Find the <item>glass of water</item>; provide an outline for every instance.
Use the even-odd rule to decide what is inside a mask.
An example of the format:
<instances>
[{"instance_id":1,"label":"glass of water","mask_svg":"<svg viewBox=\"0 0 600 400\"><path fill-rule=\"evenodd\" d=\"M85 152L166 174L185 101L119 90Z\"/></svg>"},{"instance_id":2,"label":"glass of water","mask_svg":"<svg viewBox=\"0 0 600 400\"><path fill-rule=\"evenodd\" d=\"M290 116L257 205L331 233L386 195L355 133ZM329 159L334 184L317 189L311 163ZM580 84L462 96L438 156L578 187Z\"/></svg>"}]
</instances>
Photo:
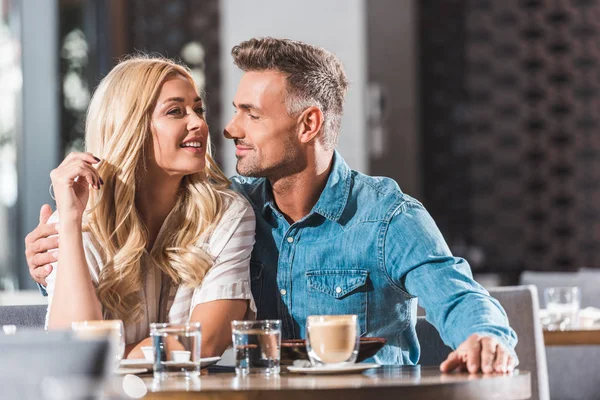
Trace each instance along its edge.
<instances>
[{"instance_id":1,"label":"glass of water","mask_svg":"<svg viewBox=\"0 0 600 400\"><path fill-rule=\"evenodd\" d=\"M175 376L190 378L196 377L200 375L201 354L201 324L189 322L184 324L156 323L150 324L150 336L152 340L154 359L154 378L162 380Z\"/></svg>"},{"instance_id":2,"label":"glass of water","mask_svg":"<svg viewBox=\"0 0 600 400\"><path fill-rule=\"evenodd\" d=\"M544 289L544 297L549 319L549 328L562 330L571 329L577 326L578 312L579 314L581 299L581 293L579 287L552 287Z\"/></svg>"},{"instance_id":3,"label":"glass of water","mask_svg":"<svg viewBox=\"0 0 600 400\"><path fill-rule=\"evenodd\" d=\"M243 376L256 373L267 375L277 375L280 371L281 326L281 320L260 320L256 321L232 321L232 338L236 360L236 374Z\"/></svg>"}]
</instances>

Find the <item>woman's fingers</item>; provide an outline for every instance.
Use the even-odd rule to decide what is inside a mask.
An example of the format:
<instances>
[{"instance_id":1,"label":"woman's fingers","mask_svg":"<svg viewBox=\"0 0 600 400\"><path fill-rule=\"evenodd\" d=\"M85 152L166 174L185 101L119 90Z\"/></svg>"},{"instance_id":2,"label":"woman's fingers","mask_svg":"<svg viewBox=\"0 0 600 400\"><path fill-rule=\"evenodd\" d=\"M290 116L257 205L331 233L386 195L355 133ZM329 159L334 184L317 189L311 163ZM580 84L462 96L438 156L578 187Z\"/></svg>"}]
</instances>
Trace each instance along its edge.
<instances>
[{"instance_id":1,"label":"woman's fingers","mask_svg":"<svg viewBox=\"0 0 600 400\"><path fill-rule=\"evenodd\" d=\"M76 160L81 160L86 162L91 165L93 165L98 164L102 160L91 153L89 152L72 152L67 156L63 162L64 163L70 163Z\"/></svg>"},{"instance_id":2,"label":"woman's fingers","mask_svg":"<svg viewBox=\"0 0 600 400\"><path fill-rule=\"evenodd\" d=\"M77 183L81 184L82 178L88 184L99 190L102 181L98 172L93 166L80 158L76 159L72 159L68 164L59 166L59 167L51 172L51 177L54 184L65 184L71 186Z\"/></svg>"}]
</instances>

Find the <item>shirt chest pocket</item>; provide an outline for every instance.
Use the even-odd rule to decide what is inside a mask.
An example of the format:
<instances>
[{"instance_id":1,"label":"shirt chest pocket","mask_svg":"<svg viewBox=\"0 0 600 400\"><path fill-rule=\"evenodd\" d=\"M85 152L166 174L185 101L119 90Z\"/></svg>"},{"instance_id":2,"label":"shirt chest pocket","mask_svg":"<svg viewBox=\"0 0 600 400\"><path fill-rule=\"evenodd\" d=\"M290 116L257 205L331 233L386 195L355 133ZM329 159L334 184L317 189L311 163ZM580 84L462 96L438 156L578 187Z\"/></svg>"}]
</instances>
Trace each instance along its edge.
<instances>
[{"instance_id":1,"label":"shirt chest pocket","mask_svg":"<svg viewBox=\"0 0 600 400\"><path fill-rule=\"evenodd\" d=\"M356 314L358 317L361 335L367 332L368 282L368 270L353 269L351 270L313 270L306 272L307 282L308 288L307 315L335 315Z\"/></svg>"}]
</instances>

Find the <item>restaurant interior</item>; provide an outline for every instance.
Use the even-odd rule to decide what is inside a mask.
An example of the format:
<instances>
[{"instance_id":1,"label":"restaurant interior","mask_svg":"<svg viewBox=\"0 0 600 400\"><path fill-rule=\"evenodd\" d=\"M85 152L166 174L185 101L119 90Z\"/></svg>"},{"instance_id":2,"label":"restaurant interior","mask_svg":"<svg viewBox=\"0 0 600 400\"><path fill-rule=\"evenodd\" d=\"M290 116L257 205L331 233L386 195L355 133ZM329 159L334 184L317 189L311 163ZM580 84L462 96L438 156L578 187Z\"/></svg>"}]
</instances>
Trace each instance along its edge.
<instances>
[{"instance_id":1,"label":"restaurant interior","mask_svg":"<svg viewBox=\"0 0 600 400\"><path fill-rule=\"evenodd\" d=\"M312 389L316 398L365 398L369 392L387 398L501 398L555 400L600 399L600 191L600 0L253 0L0 0L0 326L0 398L72 399L87 398L254 398L302 398ZM203 367L198 380L158 381L143 373L112 373L113 342L94 339L83 344L84 339L69 332L50 332L42 336L48 303L28 271L24 237L38 225L41 204L54 204L49 175L71 151L83 151L87 108L98 82L126 55L142 52L172 58L188 67L201 92L207 95L205 104L215 158L227 177L236 174L235 145L221 135L232 115L231 105L241 73L231 61L230 48L246 39L266 36L299 40L326 48L341 59L350 82L337 149L351 168L367 175L393 177L403 192L419 200L431 214L454 256L467 259L474 277L502 305L519 340L515 351L520 361L513 375L469 380L469 374L439 374L438 365L452 352L425 318L427 312L419 307L416 330L421 346L420 369L380 368L360 374L316 376L285 373L284 360L308 359L304 340L281 347L281 378L242 380L234 374L235 355L227 350L218 363ZM358 351L358 361L372 358L381 346L365 342Z\"/></svg>"}]
</instances>

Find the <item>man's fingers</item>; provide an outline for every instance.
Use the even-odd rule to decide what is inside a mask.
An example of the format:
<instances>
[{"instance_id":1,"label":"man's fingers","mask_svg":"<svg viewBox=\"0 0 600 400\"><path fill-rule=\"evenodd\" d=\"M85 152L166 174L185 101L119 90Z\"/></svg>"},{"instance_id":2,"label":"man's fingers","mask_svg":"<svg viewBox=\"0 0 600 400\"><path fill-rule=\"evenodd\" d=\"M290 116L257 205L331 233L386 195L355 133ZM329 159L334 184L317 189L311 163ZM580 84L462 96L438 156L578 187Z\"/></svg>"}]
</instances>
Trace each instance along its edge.
<instances>
[{"instance_id":1,"label":"man's fingers","mask_svg":"<svg viewBox=\"0 0 600 400\"><path fill-rule=\"evenodd\" d=\"M475 373L479 372L480 367L481 363L481 339L479 335L475 334L470 336L466 343L467 347L467 368L470 373Z\"/></svg>"},{"instance_id":2,"label":"man's fingers","mask_svg":"<svg viewBox=\"0 0 600 400\"><path fill-rule=\"evenodd\" d=\"M515 359L511 356L509 356L508 361L507 371L512 373L516 365Z\"/></svg>"},{"instance_id":3,"label":"man's fingers","mask_svg":"<svg viewBox=\"0 0 600 400\"><path fill-rule=\"evenodd\" d=\"M32 265L30 267L32 275L34 271L38 271L42 267L49 264L56 262L58 258L58 252L52 251L51 252L41 253L36 254L32 259L31 262ZM47 276L48 274L47 272L43 277Z\"/></svg>"},{"instance_id":4,"label":"man's fingers","mask_svg":"<svg viewBox=\"0 0 600 400\"><path fill-rule=\"evenodd\" d=\"M41 207L40 211L39 222L41 224L46 224L53 212L51 206L47 204L45 204Z\"/></svg>"},{"instance_id":5,"label":"man's fingers","mask_svg":"<svg viewBox=\"0 0 600 400\"><path fill-rule=\"evenodd\" d=\"M46 277L51 273L53 268L50 264L37 268L36 269L32 271L31 275L34 281L42 285L43 286L47 286Z\"/></svg>"},{"instance_id":6,"label":"man's fingers","mask_svg":"<svg viewBox=\"0 0 600 400\"><path fill-rule=\"evenodd\" d=\"M57 251L59 244L59 240L58 236L51 236L53 237L41 238L35 242L30 245L31 250L34 254L43 253L49 251Z\"/></svg>"},{"instance_id":7,"label":"man's fingers","mask_svg":"<svg viewBox=\"0 0 600 400\"><path fill-rule=\"evenodd\" d=\"M459 355L458 351L453 351L448 355L447 359L440 364L440 371L443 372L450 372L454 370L461 365L462 361L460 356Z\"/></svg>"},{"instance_id":8,"label":"man's fingers","mask_svg":"<svg viewBox=\"0 0 600 400\"><path fill-rule=\"evenodd\" d=\"M481 339L481 368L482 372L487 373L492 373L494 370L493 363L496 356L496 352L498 345L497 341L493 338L489 337L485 337Z\"/></svg>"},{"instance_id":9,"label":"man's fingers","mask_svg":"<svg viewBox=\"0 0 600 400\"><path fill-rule=\"evenodd\" d=\"M46 238L52 235L58 235L57 224L40 224L32 231L26 236L25 241L26 245L34 243L41 238ZM26 251L31 251L33 250L27 247Z\"/></svg>"},{"instance_id":10,"label":"man's fingers","mask_svg":"<svg viewBox=\"0 0 600 400\"><path fill-rule=\"evenodd\" d=\"M495 372L502 373L503 373L507 372L508 368L508 363L509 355L507 351L505 350L503 346L499 345L497 348L496 360L494 363L494 368Z\"/></svg>"}]
</instances>

